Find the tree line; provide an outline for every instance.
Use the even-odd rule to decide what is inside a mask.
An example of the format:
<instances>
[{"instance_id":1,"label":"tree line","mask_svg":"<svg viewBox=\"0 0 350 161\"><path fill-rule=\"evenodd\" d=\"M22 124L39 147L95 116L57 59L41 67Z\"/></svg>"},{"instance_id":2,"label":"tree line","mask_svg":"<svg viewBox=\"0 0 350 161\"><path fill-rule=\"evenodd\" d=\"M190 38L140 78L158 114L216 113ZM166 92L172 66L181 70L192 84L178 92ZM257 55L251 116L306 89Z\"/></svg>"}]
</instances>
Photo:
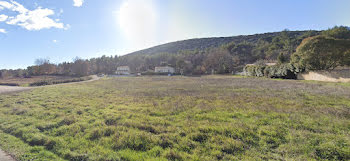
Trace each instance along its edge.
<instances>
[{"instance_id":1,"label":"tree line","mask_svg":"<svg viewBox=\"0 0 350 161\"><path fill-rule=\"evenodd\" d=\"M26 69L12 70L0 70L0 77L26 77L44 75L83 76L102 73L107 74L113 74L116 70L118 66L129 66L132 72L152 72L156 66L164 66L168 65L174 67L178 73L189 75L209 74L213 72L219 74L223 74L242 71L246 64L250 64L262 60L276 62L277 60L284 63L292 62L304 68L311 68L309 64L319 65L325 64L325 60L334 60L323 57L317 62L311 62L315 56L320 56L320 51L324 55L331 54L335 51L342 53L337 56L340 60L345 60L344 56L345 50L341 48L348 45L349 30L345 27L336 27L322 32L312 30L300 32L285 30L281 32L272 34L262 34L245 38L247 39L239 38L245 41L233 41L217 47L209 47L205 49L181 50L175 53L171 53L163 52L159 53L131 54L123 56L103 56L98 58L86 59L76 58L71 62L65 62L57 64L52 63L47 59L36 59L35 65L31 66ZM336 61L334 62L326 62L326 64L331 63L331 67L338 65L344 65L343 62ZM310 52L315 52L314 56L308 57ZM314 49L309 48L317 48L318 52ZM310 62L307 64L302 64L306 62ZM314 69L322 69L318 67Z\"/></svg>"}]
</instances>

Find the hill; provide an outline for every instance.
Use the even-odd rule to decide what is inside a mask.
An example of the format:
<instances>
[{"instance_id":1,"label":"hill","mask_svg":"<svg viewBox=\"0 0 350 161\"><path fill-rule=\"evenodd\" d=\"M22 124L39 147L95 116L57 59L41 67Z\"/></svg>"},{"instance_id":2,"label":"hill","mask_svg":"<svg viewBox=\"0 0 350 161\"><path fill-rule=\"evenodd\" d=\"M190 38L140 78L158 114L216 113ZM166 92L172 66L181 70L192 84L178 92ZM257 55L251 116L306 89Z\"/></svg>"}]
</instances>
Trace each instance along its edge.
<instances>
[{"instance_id":1,"label":"hill","mask_svg":"<svg viewBox=\"0 0 350 161\"><path fill-rule=\"evenodd\" d=\"M178 71L182 71L186 74L197 74L195 75L207 74L214 70L216 73L220 74L236 72L240 72L246 64L254 63L259 60L276 61L278 56L282 54L286 59L287 61L304 39L313 36L318 35L322 32L313 30L307 31L286 31L251 35L245 35L229 37L220 37L184 40L165 44L128 54L119 58L119 65L126 65L130 67L132 71L141 72L151 70L156 66L160 66L169 65L175 67Z\"/></svg>"},{"instance_id":2,"label":"hill","mask_svg":"<svg viewBox=\"0 0 350 161\"><path fill-rule=\"evenodd\" d=\"M318 31L283 31L281 32L275 32L259 34L249 35L243 35L228 37L221 37L201 38L191 39L173 42L168 43L160 45L146 49L138 51L128 54L129 55L137 55L141 54L146 55L152 55L160 53L177 53L181 51L190 50L202 50L219 47L226 44L231 43L235 43L237 44L245 42L255 44L260 40L264 40L272 43L273 38L280 36L284 32L288 33L289 38L294 39L302 36L311 32L311 34L318 34Z\"/></svg>"}]
</instances>

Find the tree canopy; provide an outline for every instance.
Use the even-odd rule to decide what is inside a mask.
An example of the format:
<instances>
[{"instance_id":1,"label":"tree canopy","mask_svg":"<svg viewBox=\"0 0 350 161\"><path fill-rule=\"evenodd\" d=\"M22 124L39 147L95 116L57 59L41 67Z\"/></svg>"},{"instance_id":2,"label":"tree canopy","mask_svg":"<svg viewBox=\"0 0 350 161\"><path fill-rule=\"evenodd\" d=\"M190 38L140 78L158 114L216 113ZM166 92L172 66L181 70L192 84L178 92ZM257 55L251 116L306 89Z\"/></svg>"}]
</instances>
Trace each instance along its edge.
<instances>
[{"instance_id":1,"label":"tree canopy","mask_svg":"<svg viewBox=\"0 0 350 161\"><path fill-rule=\"evenodd\" d=\"M348 27L342 26L335 26L334 28L327 30L323 31L322 34L323 35L330 38L339 39L350 39L350 31Z\"/></svg>"},{"instance_id":2,"label":"tree canopy","mask_svg":"<svg viewBox=\"0 0 350 161\"><path fill-rule=\"evenodd\" d=\"M331 37L321 36L315 36L317 37L312 37L305 39L297 49L296 53L292 55L292 63L298 66L305 68L305 70L324 70L333 69L339 66L349 65L350 53L350 40L346 39L336 39Z\"/></svg>"}]
</instances>

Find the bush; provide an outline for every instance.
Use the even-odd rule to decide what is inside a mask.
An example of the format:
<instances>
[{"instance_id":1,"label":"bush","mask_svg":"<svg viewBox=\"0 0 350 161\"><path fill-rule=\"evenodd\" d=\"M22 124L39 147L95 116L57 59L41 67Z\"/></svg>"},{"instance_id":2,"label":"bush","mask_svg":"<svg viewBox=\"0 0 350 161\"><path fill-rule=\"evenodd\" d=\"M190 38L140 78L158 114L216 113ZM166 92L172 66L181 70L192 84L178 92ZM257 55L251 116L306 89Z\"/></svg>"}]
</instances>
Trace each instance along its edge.
<instances>
[{"instance_id":1,"label":"bush","mask_svg":"<svg viewBox=\"0 0 350 161\"><path fill-rule=\"evenodd\" d=\"M244 68L244 71L245 75L250 76L262 77L264 76L270 78L275 78L292 79L296 79L297 77L297 73L303 71L289 63L287 64L280 64L272 66L253 65L249 65Z\"/></svg>"},{"instance_id":2,"label":"bush","mask_svg":"<svg viewBox=\"0 0 350 161\"><path fill-rule=\"evenodd\" d=\"M244 69L244 73L248 76L252 76L263 77L264 75L264 70L266 66L256 65L247 65Z\"/></svg>"},{"instance_id":3,"label":"bush","mask_svg":"<svg viewBox=\"0 0 350 161\"><path fill-rule=\"evenodd\" d=\"M275 78L292 79L296 79L296 70L294 66L290 64L278 64L280 65L268 66L264 69L264 76L270 78Z\"/></svg>"}]
</instances>

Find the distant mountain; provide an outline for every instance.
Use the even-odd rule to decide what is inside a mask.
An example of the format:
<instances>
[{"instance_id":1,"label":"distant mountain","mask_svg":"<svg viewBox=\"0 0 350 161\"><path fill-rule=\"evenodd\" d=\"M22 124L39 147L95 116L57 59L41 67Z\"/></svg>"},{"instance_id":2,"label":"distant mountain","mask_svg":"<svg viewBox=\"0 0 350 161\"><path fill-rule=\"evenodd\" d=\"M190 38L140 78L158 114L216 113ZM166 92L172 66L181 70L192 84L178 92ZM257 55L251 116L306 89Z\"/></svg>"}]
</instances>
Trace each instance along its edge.
<instances>
[{"instance_id":1,"label":"distant mountain","mask_svg":"<svg viewBox=\"0 0 350 161\"><path fill-rule=\"evenodd\" d=\"M161 53L172 53L174 54L184 50L202 50L215 47L218 47L225 44L231 43L233 42L238 44L244 42L253 43L251 44L256 44L259 40L260 39L271 42L274 37L281 35L282 32L271 32L273 33L269 33L250 35L244 35L228 37L222 37L204 38L192 39L168 43L161 45L142 50L138 51L128 54L129 56L142 54L143 55L151 55ZM291 39L295 39L295 38L299 37L311 31L287 31L286 31ZM317 34L318 34L318 31L312 31L313 32Z\"/></svg>"}]
</instances>

